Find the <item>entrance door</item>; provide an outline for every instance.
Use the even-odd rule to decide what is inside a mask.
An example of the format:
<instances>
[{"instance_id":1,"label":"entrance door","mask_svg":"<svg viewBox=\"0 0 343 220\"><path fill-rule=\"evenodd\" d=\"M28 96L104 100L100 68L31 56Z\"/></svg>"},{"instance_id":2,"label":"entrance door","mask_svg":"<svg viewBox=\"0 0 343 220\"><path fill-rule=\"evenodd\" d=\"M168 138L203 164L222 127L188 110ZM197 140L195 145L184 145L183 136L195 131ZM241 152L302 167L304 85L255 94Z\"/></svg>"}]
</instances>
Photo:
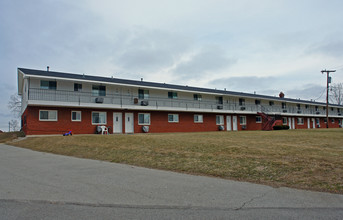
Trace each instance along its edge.
<instances>
[{"instance_id":1,"label":"entrance door","mask_svg":"<svg viewBox=\"0 0 343 220\"><path fill-rule=\"evenodd\" d=\"M117 112L113 113L113 133L122 133L122 113L118 113Z\"/></svg>"},{"instance_id":2,"label":"entrance door","mask_svg":"<svg viewBox=\"0 0 343 220\"><path fill-rule=\"evenodd\" d=\"M231 120L231 116L227 116L226 118L227 120L227 131L231 131L232 129Z\"/></svg>"},{"instance_id":3,"label":"entrance door","mask_svg":"<svg viewBox=\"0 0 343 220\"><path fill-rule=\"evenodd\" d=\"M125 113L125 133L134 133L134 117L133 113Z\"/></svg>"},{"instance_id":4,"label":"entrance door","mask_svg":"<svg viewBox=\"0 0 343 220\"><path fill-rule=\"evenodd\" d=\"M292 121L290 117L288 119L289 124L289 128L292 129L293 129L292 126Z\"/></svg>"},{"instance_id":5,"label":"entrance door","mask_svg":"<svg viewBox=\"0 0 343 220\"><path fill-rule=\"evenodd\" d=\"M292 118L292 129L295 129L295 118Z\"/></svg>"},{"instance_id":6,"label":"entrance door","mask_svg":"<svg viewBox=\"0 0 343 220\"><path fill-rule=\"evenodd\" d=\"M315 129L315 120L316 119L312 118L312 128Z\"/></svg>"},{"instance_id":7,"label":"entrance door","mask_svg":"<svg viewBox=\"0 0 343 220\"><path fill-rule=\"evenodd\" d=\"M309 130L310 128L310 118L307 118L307 126Z\"/></svg>"},{"instance_id":8,"label":"entrance door","mask_svg":"<svg viewBox=\"0 0 343 220\"><path fill-rule=\"evenodd\" d=\"M234 131L237 131L237 116L233 116L232 118L233 128Z\"/></svg>"}]
</instances>

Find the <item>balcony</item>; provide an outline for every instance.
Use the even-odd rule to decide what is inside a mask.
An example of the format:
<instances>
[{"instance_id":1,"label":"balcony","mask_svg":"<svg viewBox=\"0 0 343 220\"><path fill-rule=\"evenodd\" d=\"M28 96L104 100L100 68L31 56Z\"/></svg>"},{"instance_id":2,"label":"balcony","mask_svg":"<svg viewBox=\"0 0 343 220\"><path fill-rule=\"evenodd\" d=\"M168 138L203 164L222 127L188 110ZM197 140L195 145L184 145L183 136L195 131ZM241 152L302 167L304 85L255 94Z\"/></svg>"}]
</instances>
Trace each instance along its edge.
<instances>
[{"instance_id":1,"label":"balcony","mask_svg":"<svg viewBox=\"0 0 343 220\"><path fill-rule=\"evenodd\" d=\"M255 114L262 111L268 114L283 114L305 115L317 115L315 109L302 109L300 114L299 113L299 109L295 106L293 107L281 108L281 106L264 106L253 104L246 104L243 106L238 105L238 103L228 103L218 104L216 100L210 101L206 100L180 99L181 98L173 99L150 96L148 100L142 100L137 98L139 97L132 95L110 94L109 93L104 96L95 96L89 92L80 92L70 91L54 90L38 89L30 88L28 97L29 103L56 105L77 106L101 107L112 108L134 109L147 110L169 110L190 111L209 112L240 113ZM320 111L319 115L325 115L325 111ZM331 113L332 117L338 113Z\"/></svg>"}]
</instances>

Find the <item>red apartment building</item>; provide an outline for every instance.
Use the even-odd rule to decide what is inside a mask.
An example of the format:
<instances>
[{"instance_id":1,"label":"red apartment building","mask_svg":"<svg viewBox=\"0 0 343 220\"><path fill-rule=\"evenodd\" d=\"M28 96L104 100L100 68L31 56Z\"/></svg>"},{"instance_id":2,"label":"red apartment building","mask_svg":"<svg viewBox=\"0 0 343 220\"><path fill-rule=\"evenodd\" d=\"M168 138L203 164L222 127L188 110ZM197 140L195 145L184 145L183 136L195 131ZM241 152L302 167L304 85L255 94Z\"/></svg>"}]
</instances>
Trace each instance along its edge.
<instances>
[{"instance_id":1,"label":"red apartment building","mask_svg":"<svg viewBox=\"0 0 343 220\"><path fill-rule=\"evenodd\" d=\"M108 127L110 133L175 132L196 132L207 131L270 130L276 121L293 129L307 129L324 128L328 122L329 128L337 128L342 127L343 115L343 106L329 104L329 121L326 122L326 104L303 100L244 93L221 90L148 82L86 75L18 68L18 94L22 96L22 129L27 135L42 134L62 134L70 130L75 134L94 134L98 125L103 125Z\"/></svg>"}]
</instances>

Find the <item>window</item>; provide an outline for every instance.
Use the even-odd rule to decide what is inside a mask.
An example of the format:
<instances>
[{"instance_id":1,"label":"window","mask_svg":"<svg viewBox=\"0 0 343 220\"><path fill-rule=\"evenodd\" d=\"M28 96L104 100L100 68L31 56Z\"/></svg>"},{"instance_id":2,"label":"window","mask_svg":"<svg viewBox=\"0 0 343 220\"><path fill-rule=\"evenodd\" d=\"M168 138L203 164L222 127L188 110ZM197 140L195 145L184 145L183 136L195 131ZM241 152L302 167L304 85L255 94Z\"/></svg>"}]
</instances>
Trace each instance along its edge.
<instances>
[{"instance_id":1,"label":"window","mask_svg":"<svg viewBox=\"0 0 343 220\"><path fill-rule=\"evenodd\" d=\"M299 104L297 104L297 109L300 110L301 110L301 105Z\"/></svg>"},{"instance_id":2,"label":"window","mask_svg":"<svg viewBox=\"0 0 343 220\"><path fill-rule=\"evenodd\" d=\"M274 105L274 102L273 101L269 101L269 105L272 106Z\"/></svg>"},{"instance_id":3,"label":"window","mask_svg":"<svg viewBox=\"0 0 343 220\"><path fill-rule=\"evenodd\" d=\"M239 105L241 106L245 106L245 99L240 98L239 101Z\"/></svg>"},{"instance_id":4,"label":"window","mask_svg":"<svg viewBox=\"0 0 343 220\"><path fill-rule=\"evenodd\" d=\"M246 116L240 116L240 125L246 125Z\"/></svg>"},{"instance_id":5,"label":"window","mask_svg":"<svg viewBox=\"0 0 343 220\"><path fill-rule=\"evenodd\" d=\"M203 115L196 115L198 114L194 115L194 122L197 123L203 123Z\"/></svg>"},{"instance_id":6,"label":"window","mask_svg":"<svg viewBox=\"0 0 343 220\"><path fill-rule=\"evenodd\" d=\"M95 96L106 96L106 86L97 85L93 85L92 88L92 95Z\"/></svg>"},{"instance_id":7,"label":"window","mask_svg":"<svg viewBox=\"0 0 343 220\"><path fill-rule=\"evenodd\" d=\"M168 98L173 99L177 99L178 97L177 92L168 92Z\"/></svg>"},{"instance_id":8,"label":"window","mask_svg":"<svg viewBox=\"0 0 343 220\"><path fill-rule=\"evenodd\" d=\"M304 118L297 118L297 124L299 125L303 125L304 123Z\"/></svg>"},{"instance_id":9,"label":"window","mask_svg":"<svg viewBox=\"0 0 343 220\"><path fill-rule=\"evenodd\" d=\"M194 99L194 100L201 101L202 99L202 95L196 94L193 95Z\"/></svg>"},{"instance_id":10,"label":"window","mask_svg":"<svg viewBox=\"0 0 343 220\"><path fill-rule=\"evenodd\" d=\"M319 125L320 125L320 119L318 118L316 118L316 124Z\"/></svg>"},{"instance_id":11,"label":"window","mask_svg":"<svg viewBox=\"0 0 343 220\"><path fill-rule=\"evenodd\" d=\"M49 81L41 80L40 84L40 88L43 89L56 90L57 84L57 82L55 81Z\"/></svg>"},{"instance_id":12,"label":"window","mask_svg":"<svg viewBox=\"0 0 343 220\"><path fill-rule=\"evenodd\" d=\"M326 107L323 107L323 110L326 110Z\"/></svg>"},{"instance_id":13,"label":"window","mask_svg":"<svg viewBox=\"0 0 343 220\"><path fill-rule=\"evenodd\" d=\"M285 109L286 107L286 103L284 102L282 102L282 109Z\"/></svg>"},{"instance_id":14,"label":"window","mask_svg":"<svg viewBox=\"0 0 343 220\"><path fill-rule=\"evenodd\" d=\"M179 118L178 114L168 114L168 122L173 122L174 123L179 122Z\"/></svg>"},{"instance_id":15,"label":"window","mask_svg":"<svg viewBox=\"0 0 343 220\"><path fill-rule=\"evenodd\" d=\"M81 92L82 90L82 84L76 83L74 83L74 91L76 91Z\"/></svg>"},{"instance_id":16,"label":"window","mask_svg":"<svg viewBox=\"0 0 343 220\"><path fill-rule=\"evenodd\" d=\"M309 105L305 105L305 108L308 109L309 107Z\"/></svg>"},{"instance_id":17,"label":"window","mask_svg":"<svg viewBox=\"0 0 343 220\"><path fill-rule=\"evenodd\" d=\"M149 97L149 90L147 90L139 89L138 92L138 98L141 99L148 99Z\"/></svg>"},{"instance_id":18,"label":"window","mask_svg":"<svg viewBox=\"0 0 343 220\"><path fill-rule=\"evenodd\" d=\"M337 112L340 113L340 109L338 107Z\"/></svg>"},{"instance_id":19,"label":"window","mask_svg":"<svg viewBox=\"0 0 343 220\"><path fill-rule=\"evenodd\" d=\"M105 124L107 123L107 119L106 115L107 116L106 112L92 112L92 124Z\"/></svg>"},{"instance_id":20,"label":"window","mask_svg":"<svg viewBox=\"0 0 343 220\"><path fill-rule=\"evenodd\" d=\"M223 104L223 97L219 96L221 97L216 97L216 103L219 104Z\"/></svg>"},{"instance_id":21,"label":"window","mask_svg":"<svg viewBox=\"0 0 343 220\"><path fill-rule=\"evenodd\" d=\"M216 125L224 125L224 116L222 115L216 115Z\"/></svg>"},{"instance_id":22,"label":"window","mask_svg":"<svg viewBox=\"0 0 343 220\"><path fill-rule=\"evenodd\" d=\"M81 111L72 111L71 114L71 120L74 121L81 121Z\"/></svg>"},{"instance_id":23,"label":"window","mask_svg":"<svg viewBox=\"0 0 343 220\"><path fill-rule=\"evenodd\" d=\"M150 113L139 113L138 116L138 124L141 125L150 125Z\"/></svg>"},{"instance_id":24,"label":"window","mask_svg":"<svg viewBox=\"0 0 343 220\"><path fill-rule=\"evenodd\" d=\"M282 119L283 125L287 125L287 117L283 117Z\"/></svg>"},{"instance_id":25,"label":"window","mask_svg":"<svg viewBox=\"0 0 343 220\"><path fill-rule=\"evenodd\" d=\"M334 124L335 123L335 119L331 119L331 123Z\"/></svg>"},{"instance_id":26,"label":"window","mask_svg":"<svg viewBox=\"0 0 343 220\"><path fill-rule=\"evenodd\" d=\"M315 106L315 111L318 111L318 106Z\"/></svg>"},{"instance_id":27,"label":"window","mask_svg":"<svg viewBox=\"0 0 343 220\"><path fill-rule=\"evenodd\" d=\"M39 113L39 120L42 121L57 121L57 110L40 110Z\"/></svg>"},{"instance_id":28,"label":"window","mask_svg":"<svg viewBox=\"0 0 343 220\"><path fill-rule=\"evenodd\" d=\"M255 100L255 105L261 105L261 101L259 100Z\"/></svg>"},{"instance_id":29,"label":"window","mask_svg":"<svg viewBox=\"0 0 343 220\"><path fill-rule=\"evenodd\" d=\"M262 117L260 116L256 116L256 123L262 123Z\"/></svg>"}]
</instances>

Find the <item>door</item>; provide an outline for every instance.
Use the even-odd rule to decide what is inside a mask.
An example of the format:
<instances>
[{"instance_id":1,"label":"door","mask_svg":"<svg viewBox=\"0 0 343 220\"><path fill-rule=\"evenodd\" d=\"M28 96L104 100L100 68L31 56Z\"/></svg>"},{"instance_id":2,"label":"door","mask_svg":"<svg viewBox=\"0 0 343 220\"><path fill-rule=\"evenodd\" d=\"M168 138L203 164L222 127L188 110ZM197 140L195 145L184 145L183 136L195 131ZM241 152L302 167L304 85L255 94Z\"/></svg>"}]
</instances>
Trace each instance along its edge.
<instances>
[{"instance_id":1,"label":"door","mask_svg":"<svg viewBox=\"0 0 343 220\"><path fill-rule=\"evenodd\" d=\"M122 113L118 113L117 112L113 113L113 133L122 133Z\"/></svg>"},{"instance_id":2,"label":"door","mask_svg":"<svg viewBox=\"0 0 343 220\"><path fill-rule=\"evenodd\" d=\"M231 116L227 116L226 119L227 119L226 124L227 122L227 131L231 131L232 129L231 120Z\"/></svg>"},{"instance_id":3,"label":"door","mask_svg":"<svg viewBox=\"0 0 343 220\"><path fill-rule=\"evenodd\" d=\"M292 121L290 117L288 119L289 124L289 128L292 129L293 129L292 126Z\"/></svg>"},{"instance_id":4,"label":"door","mask_svg":"<svg viewBox=\"0 0 343 220\"><path fill-rule=\"evenodd\" d=\"M307 118L307 126L309 130L310 128L310 118Z\"/></svg>"},{"instance_id":5,"label":"door","mask_svg":"<svg viewBox=\"0 0 343 220\"><path fill-rule=\"evenodd\" d=\"M237 131L237 116L233 116L232 118L233 128L234 131Z\"/></svg>"},{"instance_id":6,"label":"door","mask_svg":"<svg viewBox=\"0 0 343 220\"><path fill-rule=\"evenodd\" d=\"M133 113L125 113L125 133L134 133L134 117Z\"/></svg>"},{"instance_id":7,"label":"door","mask_svg":"<svg viewBox=\"0 0 343 220\"><path fill-rule=\"evenodd\" d=\"M292 129L295 129L295 118L292 118Z\"/></svg>"}]
</instances>

